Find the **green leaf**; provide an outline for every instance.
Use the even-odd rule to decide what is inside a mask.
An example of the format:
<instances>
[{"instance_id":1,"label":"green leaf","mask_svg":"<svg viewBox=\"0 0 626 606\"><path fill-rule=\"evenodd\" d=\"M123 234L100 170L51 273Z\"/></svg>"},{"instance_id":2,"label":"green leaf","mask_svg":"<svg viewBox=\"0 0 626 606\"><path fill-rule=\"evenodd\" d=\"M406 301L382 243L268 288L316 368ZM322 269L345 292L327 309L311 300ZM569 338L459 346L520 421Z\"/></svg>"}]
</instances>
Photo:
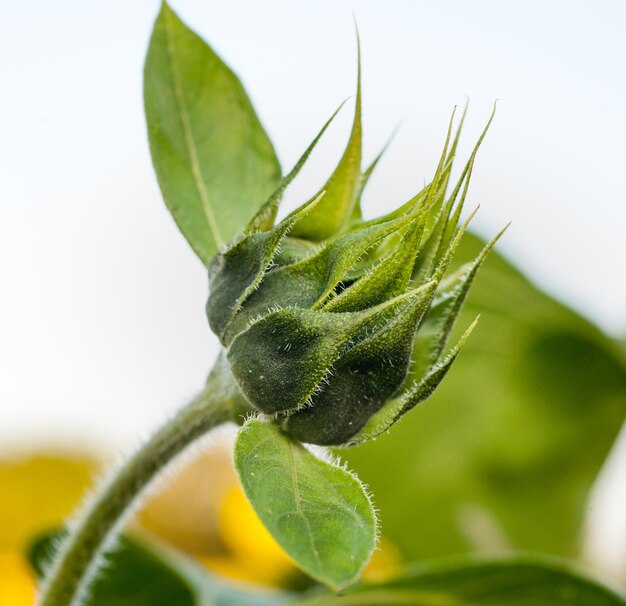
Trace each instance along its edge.
<instances>
[{"instance_id":1,"label":"green leaf","mask_svg":"<svg viewBox=\"0 0 626 606\"><path fill-rule=\"evenodd\" d=\"M536 288L494 250L483 263L449 342L455 343L464 329L480 314L480 323L460 352L459 359L430 400L412 411L385 436L345 452L349 464L371 489L380 508L382 534L399 548L407 561L464 552L520 549L570 557L577 555L589 491L626 417L626 366L621 348L587 321ZM468 233L461 242L457 259L475 258L485 243Z\"/></svg>"},{"instance_id":2,"label":"green leaf","mask_svg":"<svg viewBox=\"0 0 626 606\"><path fill-rule=\"evenodd\" d=\"M124 535L119 541L116 550L109 555L102 574L93 584L87 594L84 606L273 606L278 606L290 599L287 593L260 592L253 594L236 588L231 584L223 583L194 562L169 548L155 542ZM53 531L38 537L31 546L28 554L30 562L37 575L41 577L54 552L54 548L64 531Z\"/></svg>"},{"instance_id":3,"label":"green leaf","mask_svg":"<svg viewBox=\"0 0 626 606\"><path fill-rule=\"evenodd\" d=\"M357 478L345 469L319 459L300 444L291 440L274 424L255 418L247 421L238 436L235 445L235 464L245 493L257 514L274 538L306 573L337 591L355 582L372 554L376 538L376 520L374 511L365 490Z\"/></svg>"},{"instance_id":4,"label":"green leaf","mask_svg":"<svg viewBox=\"0 0 626 606\"><path fill-rule=\"evenodd\" d=\"M512 559L490 561L472 560L458 560L454 562L427 564L414 568L398 579L387 583L357 586L340 598L330 595L300 603L304 606L418 606L624 606L626 601L623 597L561 564L536 558L520 557Z\"/></svg>"},{"instance_id":5,"label":"green leaf","mask_svg":"<svg viewBox=\"0 0 626 606\"><path fill-rule=\"evenodd\" d=\"M164 1L154 27L146 59L144 77L144 100L151 154L164 199L178 226L196 253L206 265L221 246L227 243L248 223L275 188L281 176L280 166L273 148L254 111L247 94L236 76L203 40L184 25Z\"/></svg>"}]
</instances>

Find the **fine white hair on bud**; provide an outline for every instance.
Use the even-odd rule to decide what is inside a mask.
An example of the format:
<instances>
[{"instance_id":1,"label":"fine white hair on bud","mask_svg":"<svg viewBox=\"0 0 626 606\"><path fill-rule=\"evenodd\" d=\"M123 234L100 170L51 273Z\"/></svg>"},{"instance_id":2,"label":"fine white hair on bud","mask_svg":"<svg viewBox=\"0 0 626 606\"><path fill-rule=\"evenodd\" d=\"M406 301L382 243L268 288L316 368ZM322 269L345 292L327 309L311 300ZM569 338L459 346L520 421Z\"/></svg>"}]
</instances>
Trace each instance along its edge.
<instances>
[{"instance_id":1,"label":"fine white hair on bud","mask_svg":"<svg viewBox=\"0 0 626 606\"><path fill-rule=\"evenodd\" d=\"M476 272L500 234L462 272L448 272L463 235L477 209L460 225L476 154L493 114L455 184L450 181L465 110L455 133L453 111L441 157L431 181L412 198L386 215L365 221L359 208L362 191L381 155L363 172L361 165L361 101L359 81L354 122L347 147L334 172L317 194L278 223L275 216L285 189L297 175L331 120L332 116L290 172L240 235L211 261L209 271L211 289L206 309L210 324L226 349L226 357L240 391L253 408L271 416L293 437L305 443L324 445L347 445L375 437L434 391L455 359L473 326L447 356L445 352L447 341Z\"/></svg>"}]
</instances>

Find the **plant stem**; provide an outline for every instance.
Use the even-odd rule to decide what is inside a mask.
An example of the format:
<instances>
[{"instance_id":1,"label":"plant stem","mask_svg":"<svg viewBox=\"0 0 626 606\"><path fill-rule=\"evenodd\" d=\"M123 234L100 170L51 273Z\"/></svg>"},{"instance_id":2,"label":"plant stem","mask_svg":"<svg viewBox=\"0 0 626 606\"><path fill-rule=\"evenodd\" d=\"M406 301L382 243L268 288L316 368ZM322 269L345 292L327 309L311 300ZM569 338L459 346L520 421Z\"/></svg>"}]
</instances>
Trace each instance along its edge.
<instances>
[{"instance_id":1,"label":"plant stem","mask_svg":"<svg viewBox=\"0 0 626 606\"><path fill-rule=\"evenodd\" d=\"M233 420L236 403L233 388L225 378L222 365L218 362L207 382L205 389L163 426L123 464L88 504L71 529L69 536L62 545L48 573L39 601L40 606L68 606L81 603L79 598L97 572L102 555L115 537L123 522L132 511L137 498L164 468L191 443L212 429L228 421Z\"/></svg>"}]
</instances>

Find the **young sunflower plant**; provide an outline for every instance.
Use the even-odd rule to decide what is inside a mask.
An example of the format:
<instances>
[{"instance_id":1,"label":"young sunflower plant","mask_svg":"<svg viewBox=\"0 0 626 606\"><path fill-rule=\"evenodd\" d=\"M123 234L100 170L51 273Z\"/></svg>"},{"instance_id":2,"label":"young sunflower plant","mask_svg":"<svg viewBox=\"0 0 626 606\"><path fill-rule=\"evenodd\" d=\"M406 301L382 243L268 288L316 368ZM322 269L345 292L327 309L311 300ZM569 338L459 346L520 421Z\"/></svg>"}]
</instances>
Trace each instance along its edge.
<instances>
[{"instance_id":1,"label":"young sunflower plant","mask_svg":"<svg viewBox=\"0 0 626 606\"><path fill-rule=\"evenodd\" d=\"M281 178L277 158L237 78L201 39L188 29L164 3L150 41L145 70L145 104L152 158L165 201L183 234L208 269L210 289L206 310L210 326L221 342L221 352L203 391L164 426L115 473L78 516L47 575L40 599L41 606L63 606L80 602L108 547L145 488L189 444L224 422L241 424L235 444L235 463L244 491L263 523L288 554L310 576L338 591L357 581L375 546L378 526L371 499L358 479L320 447L354 445L377 437L433 392L447 373L476 323L470 325L458 343L448 345L448 338L474 277L499 234L478 255L453 273L448 270L470 218L460 224L477 150L486 128L456 181L451 176L464 114L455 132L453 112L440 160L429 183L412 198L379 218L363 219L360 205L362 193L381 155L364 169L362 163L360 62L353 124L348 144L334 172L314 196L281 220L277 219L281 199L333 119L333 114L287 176Z\"/></svg>"}]
</instances>

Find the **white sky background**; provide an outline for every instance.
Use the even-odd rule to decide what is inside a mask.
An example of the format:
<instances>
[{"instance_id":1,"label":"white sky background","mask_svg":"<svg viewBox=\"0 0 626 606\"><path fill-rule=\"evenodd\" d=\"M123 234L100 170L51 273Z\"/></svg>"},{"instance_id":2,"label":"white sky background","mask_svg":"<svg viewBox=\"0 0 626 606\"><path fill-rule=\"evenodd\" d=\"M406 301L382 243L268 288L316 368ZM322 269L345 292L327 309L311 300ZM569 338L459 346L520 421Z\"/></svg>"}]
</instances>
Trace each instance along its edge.
<instances>
[{"instance_id":1,"label":"white sky background","mask_svg":"<svg viewBox=\"0 0 626 606\"><path fill-rule=\"evenodd\" d=\"M501 99L495 123L480 154L470 200L482 203L476 227L489 235L511 219L514 224L499 246L539 284L614 334L626 333L626 239L622 236L626 222L624 75L626 3L620 2L463 2L323 0L288 2L178 0L172 3L184 19L208 39L243 79L284 163L288 168L339 102L355 90L355 40L352 15L357 15L362 38L366 159L374 155L400 120L403 126L367 191L366 212L373 214L397 205L416 191L434 168L451 108L471 97L464 152L472 145L496 98ZM203 315L208 283L202 267L175 228L162 202L150 164L142 108L142 62L158 2L152 1L60 2L12 2L0 19L0 162L1 170L0 275L3 293L0 325L0 440L22 443L49 435L127 442L179 404L200 386L217 348ZM317 189L338 158L349 128L351 107L345 108L289 197L293 205Z\"/></svg>"},{"instance_id":2,"label":"white sky background","mask_svg":"<svg viewBox=\"0 0 626 606\"><path fill-rule=\"evenodd\" d=\"M626 333L626 240L623 236L626 219L624 77L626 3L619 1L455 1L439 2L386 0L228 1L172 0L173 8L205 37L242 78L287 169L341 100L355 91L355 42L352 14L358 18L363 51L366 160L375 154L401 119L403 126L368 190L366 213L374 214L397 205L415 192L433 172L451 109L471 97L463 152L467 152L489 115L494 98L500 99L496 120L478 159L470 201L482 203L476 228L490 235L511 219L514 224L499 246L540 285L615 335ZM205 322L206 275L165 210L151 169L142 109L142 62L158 1L152 0L93 2L62 0L5 2L0 21L0 172L1 176L0 267L2 302L0 318L0 450L70 439L76 444L129 444L199 389L218 347ZM346 107L290 195L293 205L315 191L335 164L347 135L351 110Z\"/></svg>"}]
</instances>

